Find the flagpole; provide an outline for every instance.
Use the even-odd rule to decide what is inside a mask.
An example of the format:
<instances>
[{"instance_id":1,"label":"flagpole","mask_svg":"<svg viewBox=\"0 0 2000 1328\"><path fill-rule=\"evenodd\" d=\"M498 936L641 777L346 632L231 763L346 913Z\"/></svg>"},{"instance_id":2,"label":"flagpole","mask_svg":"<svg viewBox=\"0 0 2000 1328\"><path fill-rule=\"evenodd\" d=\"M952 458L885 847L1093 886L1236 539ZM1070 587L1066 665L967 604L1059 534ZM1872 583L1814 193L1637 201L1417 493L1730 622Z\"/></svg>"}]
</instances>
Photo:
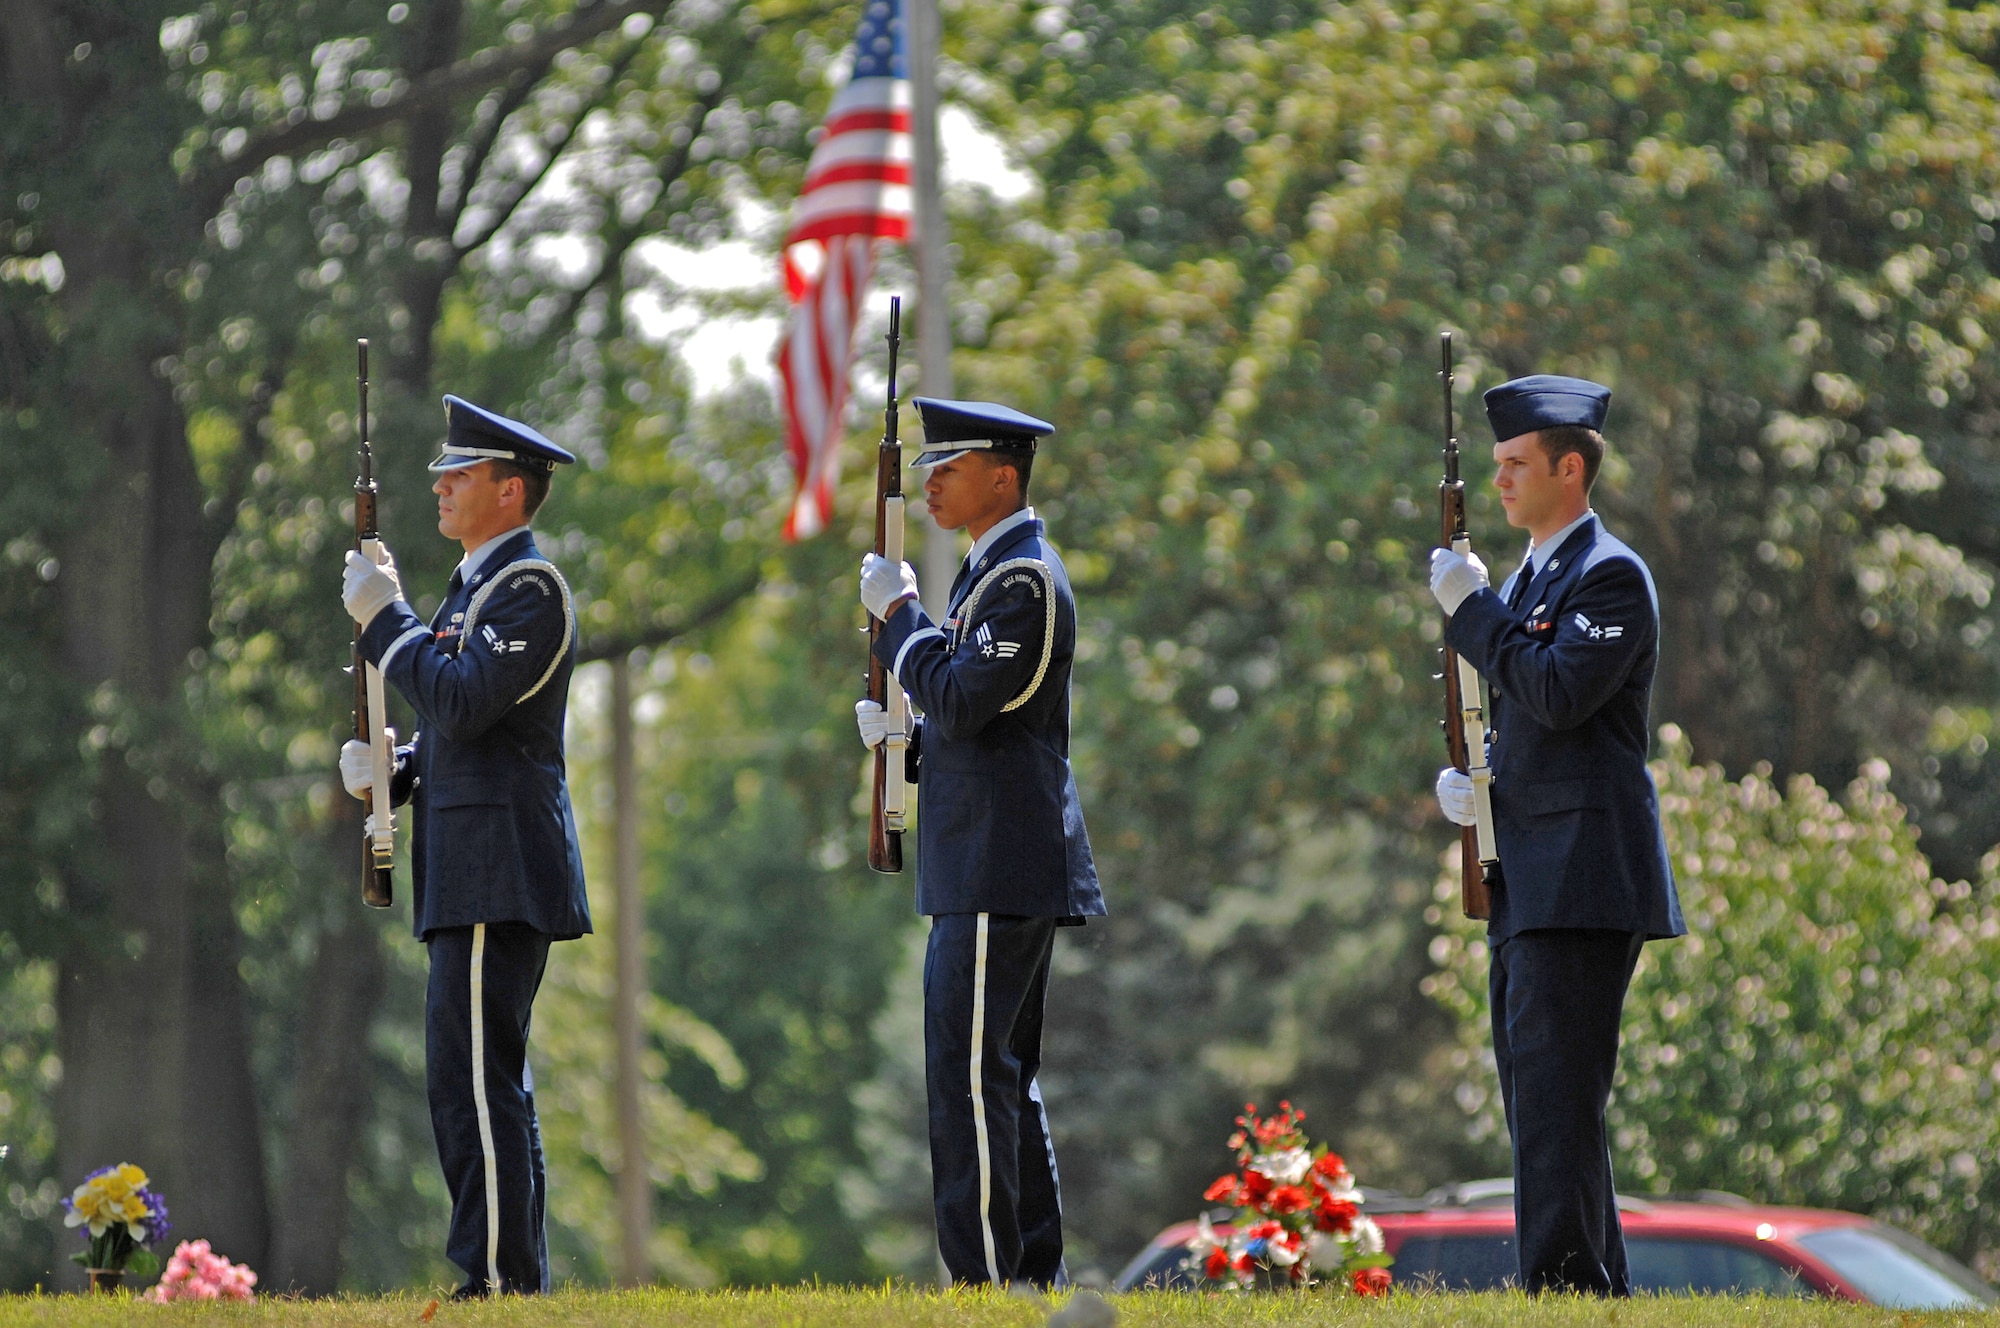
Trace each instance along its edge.
<instances>
[{"instance_id":1,"label":"flagpole","mask_svg":"<svg viewBox=\"0 0 2000 1328\"><path fill-rule=\"evenodd\" d=\"M921 392L928 397L952 397L951 327L948 309L948 234L942 196L936 72L942 32L938 0L905 0L907 57L912 99L913 246L917 280L918 367ZM918 582L930 617L941 621L959 559L955 534L928 522Z\"/></svg>"},{"instance_id":2,"label":"flagpole","mask_svg":"<svg viewBox=\"0 0 2000 1328\"><path fill-rule=\"evenodd\" d=\"M652 1184L644 1147L641 1062L644 1044L641 1005L646 988L645 917L640 882L630 654L617 654L610 660L614 849L614 1081L620 1159L616 1181L620 1226L619 1285L636 1288L650 1283L649 1250L653 1231Z\"/></svg>"}]
</instances>

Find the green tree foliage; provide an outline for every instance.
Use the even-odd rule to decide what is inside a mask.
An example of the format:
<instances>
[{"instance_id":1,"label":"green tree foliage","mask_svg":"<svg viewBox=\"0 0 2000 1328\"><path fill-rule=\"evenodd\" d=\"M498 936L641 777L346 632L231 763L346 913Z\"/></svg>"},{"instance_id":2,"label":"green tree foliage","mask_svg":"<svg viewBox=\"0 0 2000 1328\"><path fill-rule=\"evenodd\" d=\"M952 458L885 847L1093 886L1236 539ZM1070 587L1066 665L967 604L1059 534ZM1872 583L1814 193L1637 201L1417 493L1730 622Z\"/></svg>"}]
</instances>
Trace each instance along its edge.
<instances>
[{"instance_id":1,"label":"green tree foliage","mask_svg":"<svg viewBox=\"0 0 2000 1328\"><path fill-rule=\"evenodd\" d=\"M1297 522L1296 546L1316 552L1338 523L1291 511L1302 488L1356 496L1402 460L1407 484L1436 420L1433 343L1439 326L1461 327L1472 347L1465 387L1536 369L1597 373L1615 385L1614 460L1599 505L1657 564L1668 621L1660 703L1715 758L1843 777L1870 751L1916 773L1929 751L1931 707L1991 688L1989 554L1979 517L1993 435L1994 213L2000 161L1991 9L1859 5L1499 6L1450 2L1409 6L1218 5L1187 15L1163 7L981 8L966 41L990 114L1037 151L1049 194L1045 215L1009 232L1019 279L975 288L985 381L1032 393L1083 433L1169 434L1185 441L1163 474L1116 468L1152 502L1116 510L1181 531L1231 589L1278 577L1262 536ZM1975 861L1995 828L1982 822L1945 846ZM1052 381L1029 370L1053 357L1070 373ZM1237 540L1260 557L1238 575Z\"/></svg>"},{"instance_id":2,"label":"green tree foliage","mask_svg":"<svg viewBox=\"0 0 2000 1328\"><path fill-rule=\"evenodd\" d=\"M1670 726L1654 770L1690 936L1647 946L1627 1001L1623 1051L1612 1111L1616 1173L1633 1193L1729 1190L1761 1200L1863 1211L1916 1232L1991 1273L2000 1262L2000 1227L1995 1221L1996 1094L2000 1091L2000 898L1990 861L1979 885L1935 879L1880 763L1870 763L1839 799L1803 774L1781 785L1766 768L1730 781L1718 765L1693 763L1687 741ZM1481 1133L1505 1135L1488 1042L1484 944L1469 925L1442 931L1432 949L1440 968L1425 987L1459 1019L1469 1068L1461 1093Z\"/></svg>"}]
</instances>

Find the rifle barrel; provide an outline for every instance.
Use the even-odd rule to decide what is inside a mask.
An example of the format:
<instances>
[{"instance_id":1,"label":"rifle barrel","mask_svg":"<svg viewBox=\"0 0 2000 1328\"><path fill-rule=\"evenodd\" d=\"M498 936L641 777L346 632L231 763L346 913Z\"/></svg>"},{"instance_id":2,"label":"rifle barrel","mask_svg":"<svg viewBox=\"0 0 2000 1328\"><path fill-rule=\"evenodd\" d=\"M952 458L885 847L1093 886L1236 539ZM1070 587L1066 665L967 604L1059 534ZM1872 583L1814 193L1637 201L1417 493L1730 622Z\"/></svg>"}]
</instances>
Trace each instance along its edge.
<instances>
[{"instance_id":1,"label":"rifle barrel","mask_svg":"<svg viewBox=\"0 0 2000 1328\"><path fill-rule=\"evenodd\" d=\"M368 340L357 339L358 439L358 472L354 487L355 550L371 557L379 539L377 504L378 488L373 473L368 423ZM391 818L389 827L372 834L364 827L362 838L362 897L368 907L387 908L393 904L392 838L393 822L386 788L376 788L371 796L376 818ZM383 742L386 719L381 673L364 659L361 649L361 626L356 623L352 651L352 669L355 687L354 738L377 750Z\"/></svg>"},{"instance_id":2,"label":"rifle barrel","mask_svg":"<svg viewBox=\"0 0 2000 1328\"><path fill-rule=\"evenodd\" d=\"M900 561L902 557L902 507L897 374L900 341L900 297L891 297L888 343L888 371L883 437L878 453L874 553ZM872 870L886 874L901 873L905 791L904 742L894 733L875 748L872 772L872 795L868 860ZM894 719L902 715L902 692L873 651L883 625L868 614L869 648L865 695Z\"/></svg>"}]
</instances>

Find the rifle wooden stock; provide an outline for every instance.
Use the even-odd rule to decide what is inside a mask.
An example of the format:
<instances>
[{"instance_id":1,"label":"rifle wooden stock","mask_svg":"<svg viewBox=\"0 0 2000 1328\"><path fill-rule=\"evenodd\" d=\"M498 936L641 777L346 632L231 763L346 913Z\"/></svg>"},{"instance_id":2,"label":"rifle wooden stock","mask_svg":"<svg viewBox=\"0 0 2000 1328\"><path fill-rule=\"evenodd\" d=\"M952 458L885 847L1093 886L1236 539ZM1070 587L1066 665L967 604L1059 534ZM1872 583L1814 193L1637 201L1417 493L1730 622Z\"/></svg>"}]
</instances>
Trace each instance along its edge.
<instances>
[{"instance_id":1,"label":"rifle wooden stock","mask_svg":"<svg viewBox=\"0 0 2000 1328\"><path fill-rule=\"evenodd\" d=\"M907 721L903 692L873 651L883 624L868 614L869 645L865 697L881 706L888 715L892 732L874 751L868 863L878 873L902 872L902 834L905 828ZM877 456L876 510L874 552L894 563L903 561L903 505L898 425L897 360L900 343L900 296L891 299L888 376L884 434Z\"/></svg>"},{"instance_id":2,"label":"rifle wooden stock","mask_svg":"<svg viewBox=\"0 0 2000 1328\"><path fill-rule=\"evenodd\" d=\"M370 746L373 768L370 819L364 822L361 882L363 902L371 908L389 908L393 902L393 814L389 784L393 768L394 732L386 728L386 700L381 671L364 659L360 644L363 628L357 623L354 630L351 670L355 682L354 737ZM359 405L359 470L354 487L355 549L372 561L381 561L377 508L379 490L373 475L372 451L368 436L368 341L357 340Z\"/></svg>"},{"instance_id":3,"label":"rifle wooden stock","mask_svg":"<svg viewBox=\"0 0 2000 1328\"><path fill-rule=\"evenodd\" d=\"M1451 766L1474 777L1476 825L1460 827L1462 888L1461 903L1464 916L1481 921L1491 916L1490 870L1497 867L1485 754L1485 728L1477 673L1446 644L1440 647L1444 703L1443 727ZM1453 427L1453 377L1451 333L1441 335L1444 418L1444 475L1439 486L1442 545L1462 555L1470 553L1463 479L1459 475L1459 450Z\"/></svg>"}]
</instances>

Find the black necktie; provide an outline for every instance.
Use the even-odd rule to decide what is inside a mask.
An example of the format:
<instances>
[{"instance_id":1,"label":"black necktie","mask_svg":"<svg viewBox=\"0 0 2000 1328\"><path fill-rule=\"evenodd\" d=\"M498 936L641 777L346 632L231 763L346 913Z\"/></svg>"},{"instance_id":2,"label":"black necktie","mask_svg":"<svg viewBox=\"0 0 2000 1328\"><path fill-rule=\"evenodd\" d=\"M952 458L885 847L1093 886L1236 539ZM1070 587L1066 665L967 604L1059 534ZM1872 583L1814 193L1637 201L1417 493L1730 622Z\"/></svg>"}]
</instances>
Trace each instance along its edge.
<instances>
[{"instance_id":1,"label":"black necktie","mask_svg":"<svg viewBox=\"0 0 2000 1328\"><path fill-rule=\"evenodd\" d=\"M447 621L447 615L452 603L463 587L462 569L455 568L449 580L446 595L440 603L433 617L432 626L434 631L438 629L439 624Z\"/></svg>"},{"instance_id":2,"label":"black necktie","mask_svg":"<svg viewBox=\"0 0 2000 1328\"><path fill-rule=\"evenodd\" d=\"M1508 608L1517 611L1526 598L1529 585L1534 579L1536 570L1533 564L1532 553L1523 562L1515 577L1513 590L1508 602Z\"/></svg>"}]
</instances>

